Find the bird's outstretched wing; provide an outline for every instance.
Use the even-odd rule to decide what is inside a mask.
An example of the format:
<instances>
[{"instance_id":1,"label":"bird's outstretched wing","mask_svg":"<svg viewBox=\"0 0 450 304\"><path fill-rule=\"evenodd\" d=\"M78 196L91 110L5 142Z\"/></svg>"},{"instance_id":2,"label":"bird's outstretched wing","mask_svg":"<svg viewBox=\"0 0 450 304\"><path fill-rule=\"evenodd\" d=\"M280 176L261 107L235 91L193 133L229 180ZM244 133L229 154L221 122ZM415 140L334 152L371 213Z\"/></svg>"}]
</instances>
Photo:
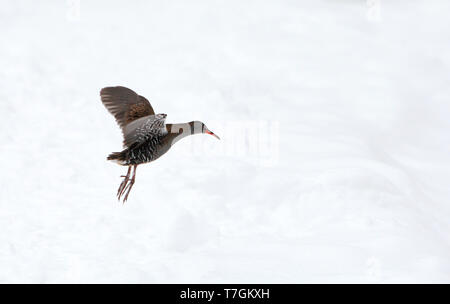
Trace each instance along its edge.
<instances>
[{"instance_id":1,"label":"bird's outstretched wing","mask_svg":"<svg viewBox=\"0 0 450 304\"><path fill-rule=\"evenodd\" d=\"M100 92L102 102L110 113L114 116L125 136L124 129L126 125L140 118L150 115L155 115L155 112L147 99L137 94L133 90L120 86L114 87L105 87Z\"/></svg>"},{"instance_id":2,"label":"bird's outstretched wing","mask_svg":"<svg viewBox=\"0 0 450 304\"><path fill-rule=\"evenodd\" d=\"M139 144L157 137L167 131L165 125L166 114L158 114L156 115L151 115L140 118L130 123L125 127L123 131L124 135L124 146L130 147L134 144Z\"/></svg>"}]
</instances>

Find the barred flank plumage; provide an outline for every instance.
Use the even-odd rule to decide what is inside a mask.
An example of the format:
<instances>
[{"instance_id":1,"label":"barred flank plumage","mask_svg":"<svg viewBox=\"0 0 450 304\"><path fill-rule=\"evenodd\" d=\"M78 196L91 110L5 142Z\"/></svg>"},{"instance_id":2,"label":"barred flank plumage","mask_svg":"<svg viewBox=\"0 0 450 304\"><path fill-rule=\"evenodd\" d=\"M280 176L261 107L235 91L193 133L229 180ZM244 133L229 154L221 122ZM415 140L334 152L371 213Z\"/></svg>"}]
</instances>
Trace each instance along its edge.
<instances>
[{"instance_id":1,"label":"barred flank plumage","mask_svg":"<svg viewBox=\"0 0 450 304\"><path fill-rule=\"evenodd\" d=\"M164 148L163 145L164 145L162 141L164 137L162 136L158 136L153 138L152 138L141 144L134 144L130 147L126 149L121 152L114 152L110 154L107 158L107 160L111 160L116 162L122 165L135 165L149 162L154 160L164 153L169 148Z\"/></svg>"}]
</instances>

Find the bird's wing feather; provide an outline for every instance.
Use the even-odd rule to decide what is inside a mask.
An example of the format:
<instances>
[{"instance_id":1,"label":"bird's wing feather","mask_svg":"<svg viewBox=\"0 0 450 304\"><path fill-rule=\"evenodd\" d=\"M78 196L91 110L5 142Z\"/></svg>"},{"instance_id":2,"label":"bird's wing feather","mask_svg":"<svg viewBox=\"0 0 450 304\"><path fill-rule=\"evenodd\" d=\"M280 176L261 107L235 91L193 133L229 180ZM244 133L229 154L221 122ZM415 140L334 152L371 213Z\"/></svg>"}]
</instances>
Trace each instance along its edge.
<instances>
[{"instance_id":1,"label":"bird's wing feather","mask_svg":"<svg viewBox=\"0 0 450 304\"><path fill-rule=\"evenodd\" d=\"M156 115L149 115L138 119L133 121L127 125L124 129L124 146L129 147L137 142L139 144L151 139L153 137L159 136L165 132L167 132L166 128L165 123L166 114L158 114Z\"/></svg>"},{"instance_id":2,"label":"bird's wing feather","mask_svg":"<svg viewBox=\"0 0 450 304\"><path fill-rule=\"evenodd\" d=\"M100 92L102 102L110 113L114 116L123 132L126 125L135 120L150 115L155 115L155 112L147 99L137 94L132 90L125 87L118 86L114 87L105 87Z\"/></svg>"}]
</instances>

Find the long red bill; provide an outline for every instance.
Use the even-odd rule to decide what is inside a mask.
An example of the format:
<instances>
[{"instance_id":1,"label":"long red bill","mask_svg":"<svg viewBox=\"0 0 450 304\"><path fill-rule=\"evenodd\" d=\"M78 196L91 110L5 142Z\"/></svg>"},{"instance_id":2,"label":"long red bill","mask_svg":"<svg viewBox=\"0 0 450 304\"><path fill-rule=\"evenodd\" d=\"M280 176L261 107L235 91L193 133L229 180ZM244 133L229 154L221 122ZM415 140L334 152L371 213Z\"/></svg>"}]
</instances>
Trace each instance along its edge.
<instances>
[{"instance_id":1,"label":"long red bill","mask_svg":"<svg viewBox=\"0 0 450 304\"><path fill-rule=\"evenodd\" d=\"M217 135L212 132L208 130L207 129L206 133L211 135L220 140L220 139Z\"/></svg>"}]
</instances>

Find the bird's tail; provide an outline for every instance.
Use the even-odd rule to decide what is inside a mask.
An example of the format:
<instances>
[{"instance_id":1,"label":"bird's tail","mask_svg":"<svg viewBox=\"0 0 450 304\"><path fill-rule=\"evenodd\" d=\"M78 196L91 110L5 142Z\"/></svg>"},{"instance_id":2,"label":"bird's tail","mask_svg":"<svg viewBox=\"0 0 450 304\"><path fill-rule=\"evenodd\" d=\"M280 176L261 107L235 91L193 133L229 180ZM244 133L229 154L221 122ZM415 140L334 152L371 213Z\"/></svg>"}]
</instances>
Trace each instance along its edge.
<instances>
[{"instance_id":1,"label":"bird's tail","mask_svg":"<svg viewBox=\"0 0 450 304\"><path fill-rule=\"evenodd\" d=\"M125 150L121 152L114 152L110 154L107 158L107 160L109 160L117 162L119 164L123 165L123 164L126 159L126 150Z\"/></svg>"}]
</instances>

